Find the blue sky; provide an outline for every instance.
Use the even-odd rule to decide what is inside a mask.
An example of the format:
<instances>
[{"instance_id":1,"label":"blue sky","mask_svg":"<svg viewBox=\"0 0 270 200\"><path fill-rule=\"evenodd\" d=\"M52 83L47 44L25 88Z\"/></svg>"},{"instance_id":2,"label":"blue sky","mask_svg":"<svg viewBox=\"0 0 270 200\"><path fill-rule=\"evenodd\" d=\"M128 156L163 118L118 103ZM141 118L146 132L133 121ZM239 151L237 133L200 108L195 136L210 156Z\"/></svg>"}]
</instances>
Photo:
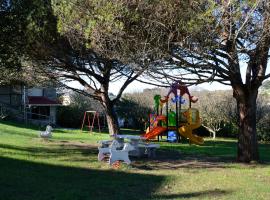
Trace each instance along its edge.
<instances>
[{"instance_id":1,"label":"blue sky","mask_svg":"<svg viewBox=\"0 0 270 200\"><path fill-rule=\"evenodd\" d=\"M231 86L224 85L216 82L211 82L213 83L206 83L195 86L192 86L192 89L195 90L199 90L204 89L212 91L215 90L227 90L231 89ZM156 86L153 86L141 83L137 81L134 81L128 86L124 92L125 93L140 92L148 88L153 88ZM117 94L119 90L123 83L123 81L118 81L114 83L111 83L110 85L109 92L114 93L112 94ZM243 81L245 81L244 78L246 67L245 63L241 63L241 70L243 77ZM69 85L76 88L80 88L82 87L79 83L73 82L70 84ZM267 74L270 73L270 64L268 64L267 70Z\"/></svg>"},{"instance_id":2,"label":"blue sky","mask_svg":"<svg viewBox=\"0 0 270 200\"><path fill-rule=\"evenodd\" d=\"M206 83L195 86L192 86L192 89L197 90L205 89L208 90L212 91L215 90L227 90L231 89L231 86L224 85L217 82L213 82L211 83ZM132 83L126 88L125 93L140 92L148 88L153 88L156 86L153 86L141 83L137 81L135 81ZM110 92L113 92L111 93L116 94L121 86L123 82L119 81L115 83L112 83L110 86ZM241 70L243 81L245 81L245 77L246 63L242 62L241 64L240 62L241 68ZM267 74L270 73L270 63L268 63L267 72L266 72Z\"/></svg>"}]
</instances>

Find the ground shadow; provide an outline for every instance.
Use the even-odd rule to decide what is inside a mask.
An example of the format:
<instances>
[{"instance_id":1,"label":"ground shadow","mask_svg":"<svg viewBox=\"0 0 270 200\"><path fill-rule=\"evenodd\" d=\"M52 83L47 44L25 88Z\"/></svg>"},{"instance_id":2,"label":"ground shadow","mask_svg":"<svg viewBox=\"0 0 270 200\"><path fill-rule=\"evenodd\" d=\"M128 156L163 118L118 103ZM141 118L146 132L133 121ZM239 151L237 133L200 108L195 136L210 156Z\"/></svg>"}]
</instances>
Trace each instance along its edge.
<instances>
[{"instance_id":1,"label":"ground shadow","mask_svg":"<svg viewBox=\"0 0 270 200\"><path fill-rule=\"evenodd\" d=\"M1 168L0 173L0 183L1 187L0 194L0 199L11 200L23 199L32 200L51 200L55 199L72 200L78 200L89 199L93 200L97 199L101 200L102 199L151 199L151 195L160 184L162 184L164 177L160 176L122 172L109 170L105 171L99 170L57 166L30 162L0 157L0 164Z\"/></svg>"},{"instance_id":2,"label":"ground shadow","mask_svg":"<svg viewBox=\"0 0 270 200\"><path fill-rule=\"evenodd\" d=\"M174 170L186 168L191 170L196 169L205 169L209 168L213 169L224 168L231 168L235 167L234 163L236 163L236 147L237 143L234 141L206 141L204 145L200 146L184 144L185 145L171 144L165 143L162 147L156 151L156 157L151 159L147 158L139 159L135 158L132 167L145 170L150 170L165 169ZM265 158L265 152L267 152L266 145L262 146L260 144L260 149L265 151L264 153L261 153L263 159L259 166L263 167L267 165L269 158ZM247 166L254 167L251 165L244 165Z\"/></svg>"},{"instance_id":3,"label":"ground shadow","mask_svg":"<svg viewBox=\"0 0 270 200\"><path fill-rule=\"evenodd\" d=\"M145 132L144 131L132 129L127 129L123 128L121 129L120 130L120 134L127 135L141 135Z\"/></svg>"},{"instance_id":4,"label":"ground shadow","mask_svg":"<svg viewBox=\"0 0 270 200\"><path fill-rule=\"evenodd\" d=\"M157 154L155 158L133 158L134 162L133 161L132 166L135 168L146 170L160 170L158 169L174 170L183 169L183 168L195 170L196 169L205 169L210 168L212 169L217 168L215 169L222 168L228 168L232 167L229 163L233 163L233 157L232 159L222 160L222 158L210 156L210 157L203 155L199 155L185 154L178 151L165 149L159 149L161 150L157 150L156 155Z\"/></svg>"},{"instance_id":5,"label":"ground shadow","mask_svg":"<svg viewBox=\"0 0 270 200\"><path fill-rule=\"evenodd\" d=\"M0 149L10 150L12 151L16 151L16 155L22 155L33 156L37 158L54 158L61 157L65 156L78 155L78 154L84 156L86 161L96 161L98 152L97 143L96 145L88 144L80 142L59 141L55 142L49 140L44 142L51 145L48 147L32 147L15 145L5 144L0 144Z\"/></svg>"},{"instance_id":6,"label":"ground shadow","mask_svg":"<svg viewBox=\"0 0 270 200\"><path fill-rule=\"evenodd\" d=\"M3 124L16 127L17 128L25 128L38 131L39 130L43 130L45 126L40 126L29 124L22 123L18 122L6 121L2 121L1 119L0 123Z\"/></svg>"},{"instance_id":7,"label":"ground shadow","mask_svg":"<svg viewBox=\"0 0 270 200\"><path fill-rule=\"evenodd\" d=\"M192 198L206 198L208 197L210 199L214 197L216 198L225 195L232 193L232 191L220 190L221 189L216 189L214 190L210 190L194 192L186 193L176 194L160 195L156 195L154 196L158 199L176 199L183 198L187 199Z\"/></svg>"}]
</instances>

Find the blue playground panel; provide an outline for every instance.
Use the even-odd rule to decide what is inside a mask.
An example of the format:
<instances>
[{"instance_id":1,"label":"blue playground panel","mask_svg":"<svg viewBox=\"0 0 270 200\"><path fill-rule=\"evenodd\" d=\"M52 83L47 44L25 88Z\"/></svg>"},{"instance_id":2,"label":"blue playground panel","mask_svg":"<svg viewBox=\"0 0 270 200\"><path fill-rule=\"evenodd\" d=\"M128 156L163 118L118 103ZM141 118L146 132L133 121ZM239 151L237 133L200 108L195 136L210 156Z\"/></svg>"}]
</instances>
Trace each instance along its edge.
<instances>
[{"instance_id":1,"label":"blue playground panel","mask_svg":"<svg viewBox=\"0 0 270 200\"><path fill-rule=\"evenodd\" d=\"M168 136L167 141L170 142L177 142L177 131L168 131Z\"/></svg>"}]
</instances>

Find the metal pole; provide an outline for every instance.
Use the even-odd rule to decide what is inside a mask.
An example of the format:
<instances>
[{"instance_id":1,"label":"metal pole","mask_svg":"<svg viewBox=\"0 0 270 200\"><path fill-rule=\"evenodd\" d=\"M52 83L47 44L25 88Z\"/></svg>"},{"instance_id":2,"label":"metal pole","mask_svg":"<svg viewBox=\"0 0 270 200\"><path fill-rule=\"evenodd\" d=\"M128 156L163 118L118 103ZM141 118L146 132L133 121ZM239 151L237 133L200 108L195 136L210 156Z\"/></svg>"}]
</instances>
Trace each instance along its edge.
<instances>
[{"instance_id":1,"label":"metal pole","mask_svg":"<svg viewBox=\"0 0 270 200\"><path fill-rule=\"evenodd\" d=\"M178 102L176 99L176 125L177 139L178 143L180 140L180 135L179 137L180 134L178 132L179 125L178 114Z\"/></svg>"},{"instance_id":2,"label":"metal pole","mask_svg":"<svg viewBox=\"0 0 270 200\"><path fill-rule=\"evenodd\" d=\"M167 129L166 133L167 137L167 142L168 140L168 130L169 132L168 127L169 129L168 121L169 123L168 116L168 100L166 103L166 117L167 115L166 122Z\"/></svg>"},{"instance_id":3,"label":"metal pole","mask_svg":"<svg viewBox=\"0 0 270 200\"><path fill-rule=\"evenodd\" d=\"M182 117L181 108L182 96L180 96L179 101L179 110L178 114L179 122L177 122L178 124L178 128L180 125L180 121L181 123ZM180 134L177 128L178 135L179 139L178 137L178 142L180 142L181 138Z\"/></svg>"},{"instance_id":4,"label":"metal pole","mask_svg":"<svg viewBox=\"0 0 270 200\"><path fill-rule=\"evenodd\" d=\"M23 103L24 117L24 122L27 123L27 118L26 103L26 86L23 86Z\"/></svg>"}]
</instances>

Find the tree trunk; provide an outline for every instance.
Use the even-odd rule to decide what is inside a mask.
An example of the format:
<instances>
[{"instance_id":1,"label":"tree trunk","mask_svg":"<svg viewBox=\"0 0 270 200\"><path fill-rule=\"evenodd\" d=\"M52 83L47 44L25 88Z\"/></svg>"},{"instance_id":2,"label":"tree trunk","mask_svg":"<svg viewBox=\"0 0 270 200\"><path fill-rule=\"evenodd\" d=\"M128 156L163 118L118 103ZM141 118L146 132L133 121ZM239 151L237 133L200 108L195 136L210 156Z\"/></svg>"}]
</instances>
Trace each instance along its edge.
<instances>
[{"instance_id":1,"label":"tree trunk","mask_svg":"<svg viewBox=\"0 0 270 200\"><path fill-rule=\"evenodd\" d=\"M114 105L113 101L111 101L108 95L108 92L104 92L101 96L102 100L102 104L105 110L106 117L109 131L109 134L112 135L119 134L119 127L118 123L117 116L114 110Z\"/></svg>"},{"instance_id":2,"label":"tree trunk","mask_svg":"<svg viewBox=\"0 0 270 200\"><path fill-rule=\"evenodd\" d=\"M210 136L211 137L214 139L216 138L216 131L213 129L207 126L203 125L202 126L207 129L208 132L209 130Z\"/></svg>"},{"instance_id":3,"label":"tree trunk","mask_svg":"<svg viewBox=\"0 0 270 200\"><path fill-rule=\"evenodd\" d=\"M240 162L244 162L248 163L252 161L258 161L259 159L258 144L257 140L256 123L256 101L258 93L258 89L254 90L247 91L243 92L243 91L239 92L234 90L235 97L237 102L237 105L239 121L238 127L239 125L238 144L238 151L237 160Z\"/></svg>"},{"instance_id":4,"label":"tree trunk","mask_svg":"<svg viewBox=\"0 0 270 200\"><path fill-rule=\"evenodd\" d=\"M120 131L119 127L117 117L115 112L113 108L114 107L110 105L105 109L106 113L107 123L108 124L109 134L112 135L119 134L119 129Z\"/></svg>"}]
</instances>

